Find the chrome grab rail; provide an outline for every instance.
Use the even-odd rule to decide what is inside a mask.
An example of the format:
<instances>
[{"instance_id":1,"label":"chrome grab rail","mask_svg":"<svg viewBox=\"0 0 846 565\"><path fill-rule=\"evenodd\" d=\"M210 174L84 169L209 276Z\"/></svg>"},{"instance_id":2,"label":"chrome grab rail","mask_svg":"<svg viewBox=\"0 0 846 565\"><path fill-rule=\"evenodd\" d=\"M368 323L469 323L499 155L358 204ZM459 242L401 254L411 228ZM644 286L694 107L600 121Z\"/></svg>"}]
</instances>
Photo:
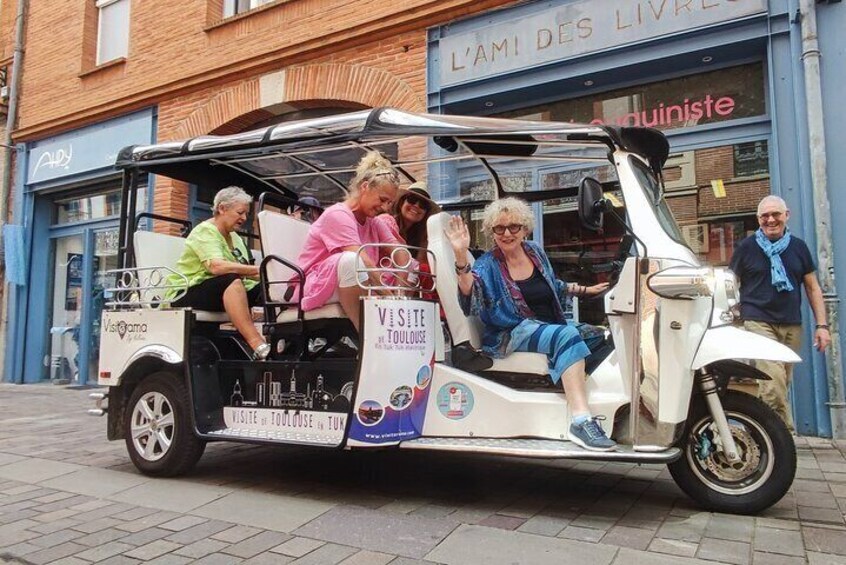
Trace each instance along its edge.
<instances>
[{"instance_id":1,"label":"chrome grab rail","mask_svg":"<svg viewBox=\"0 0 846 565\"><path fill-rule=\"evenodd\" d=\"M368 243L361 246L356 255L356 271L359 287L365 290L369 293L402 295L406 296L410 295L422 298L424 293L436 292L436 259L434 254L426 249L414 246L395 244ZM379 256L379 263L373 267L366 267L361 255L368 250L376 248ZM421 251L425 251L431 271L424 271L419 268L419 263L413 258ZM377 274L380 284L371 284L371 274ZM381 253L382 250L391 250L387 253Z\"/></svg>"},{"instance_id":2,"label":"chrome grab rail","mask_svg":"<svg viewBox=\"0 0 846 565\"><path fill-rule=\"evenodd\" d=\"M165 266L153 266L122 269L116 269L105 271L106 275L116 274L117 286L104 289L104 295L110 299L105 302L106 307L121 307L132 306L157 307L180 299L187 293L188 279L185 275ZM176 275L179 282L172 284L164 284L169 275ZM175 290L175 295L166 302L163 298L167 290Z\"/></svg>"}]
</instances>

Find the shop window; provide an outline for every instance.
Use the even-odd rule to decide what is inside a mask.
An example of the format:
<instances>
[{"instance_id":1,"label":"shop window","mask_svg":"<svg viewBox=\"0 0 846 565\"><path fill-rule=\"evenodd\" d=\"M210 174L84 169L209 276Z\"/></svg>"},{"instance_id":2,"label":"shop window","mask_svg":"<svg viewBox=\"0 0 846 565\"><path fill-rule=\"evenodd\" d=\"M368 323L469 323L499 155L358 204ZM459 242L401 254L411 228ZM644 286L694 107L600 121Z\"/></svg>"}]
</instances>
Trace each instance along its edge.
<instances>
[{"instance_id":1,"label":"shop window","mask_svg":"<svg viewBox=\"0 0 846 565\"><path fill-rule=\"evenodd\" d=\"M629 126L647 126L665 130L722 122L743 118L766 115L763 67L760 63L751 64L616 90L591 96L561 101L502 114L503 117L537 116L553 121Z\"/></svg>"},{"instance_id":2,"label":"shop window","mask_svg":"<svg viewBox=\"0 0 846 565\"><path fill-rule=\"evenodd\" d=\"M121 195L119 190L114 190L109 192L70 197L56 201L54 212L54 224L65 224L99 220L118 216L120 213ZM146 201L146 188L140 187L138 191L138 201L141 208Z\"/></svg>"},{"instance_id":3,"label":"shop window","mask_svg":"<svg viewBox=\"0 0 846 565\"><path fill-rule=\"evenodd\" d=\"M128 54L130 22L130 0L97 0L96 5L98 12L98 24L96 56L96 64L100 65L116 59L125 58Z\"/></svg>"},{"instance_id":4,"label":"shop window","mask_svg":"<svg viewBox=\"0 0 846 565\"><path fill-rule=\"evenodd\" d=\"M756 141L749 143L743 143L734 145L734 163L735 177L740 177L766 175L769 173L769 159L767 141Z\"/></svg>"},{"instance_id":5,"label":"shop window","mask_svg":"<svg viewBox=\"0 0 846 565\"><path fill-rule=\"evenodd\" d=\"M667 202L675 217L680 224L682 236L688 246L706 262L713 265L728 265L738 243L757 228L756 210L758 202L771 191L766 140L760 140L755 142L711 147L680 153L670 159L665 167L665 173L674 166L687 170L680 173L677 187L666 191Z\"/></svg>"},{"instance_id":6,"label":"shop window","mask_svg":"<svg viewBox=\"0 0 846 565\"><path fill-rule=\"evenodd\" d=\"M225 18L246 12L277 0L224 0L223 5L223 17Z\"/></svg>"}]
</instances>

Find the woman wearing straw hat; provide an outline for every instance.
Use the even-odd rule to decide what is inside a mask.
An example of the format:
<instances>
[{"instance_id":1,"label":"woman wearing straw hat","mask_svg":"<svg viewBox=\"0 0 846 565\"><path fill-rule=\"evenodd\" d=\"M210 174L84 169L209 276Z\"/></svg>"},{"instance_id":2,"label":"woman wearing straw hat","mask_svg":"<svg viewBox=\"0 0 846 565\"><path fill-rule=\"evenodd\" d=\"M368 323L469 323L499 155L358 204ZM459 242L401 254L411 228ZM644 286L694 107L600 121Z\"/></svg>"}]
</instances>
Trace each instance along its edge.
<instances>
[{"instance_id":1,"label":"woman wearing straw hat","mask_svg":"<svg viewBox=\"0 0 846 565\"><path fill-rule=\"evenodd\" d=\"M431 199L425 183L419 181L414 183L405 189L400 189L400 194L392 212L378 216L374 219L383 225L403 244L419 248L413 258L417 262L411 266L414 270L429 271L426 250L428 242L426 223L429 217L441 211L441 207ZM419 282L422 288L428 288L432 286L424 280Z\"/></svg>"}]
</instances>

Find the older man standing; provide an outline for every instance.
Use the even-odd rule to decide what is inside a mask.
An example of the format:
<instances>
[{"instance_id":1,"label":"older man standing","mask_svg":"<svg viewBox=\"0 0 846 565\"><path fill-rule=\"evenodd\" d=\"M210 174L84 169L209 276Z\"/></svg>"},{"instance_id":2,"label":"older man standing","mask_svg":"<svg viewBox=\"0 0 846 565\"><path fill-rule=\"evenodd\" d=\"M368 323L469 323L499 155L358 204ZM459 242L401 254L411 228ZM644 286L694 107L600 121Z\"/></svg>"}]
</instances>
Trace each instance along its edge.
<instances>
[{"instance_id":1,"label":"older man standing","mask_svg":"<svg viewBox=\"0 0 846 565\"><path fill-rule=\"evenodd\" d=\"M784 200L777 196L770 195L762 199L757 208L759 229L740 243L734 253L730 266L740 280L740 297L741 315L746 329L779 341L798 352L801 344L801 295L800 286L804 285L816 322L814 346L818 351L824 351L831 341L822 292L815 273L816 269L811 253L804 241L792 235L787 227L790 213ZM757 361L755 366L770 376L772 381L759 381L759 397L780 415L790 430L794 429L788 394L793 365L781 362Z\"/></svg>"}]
</instances>

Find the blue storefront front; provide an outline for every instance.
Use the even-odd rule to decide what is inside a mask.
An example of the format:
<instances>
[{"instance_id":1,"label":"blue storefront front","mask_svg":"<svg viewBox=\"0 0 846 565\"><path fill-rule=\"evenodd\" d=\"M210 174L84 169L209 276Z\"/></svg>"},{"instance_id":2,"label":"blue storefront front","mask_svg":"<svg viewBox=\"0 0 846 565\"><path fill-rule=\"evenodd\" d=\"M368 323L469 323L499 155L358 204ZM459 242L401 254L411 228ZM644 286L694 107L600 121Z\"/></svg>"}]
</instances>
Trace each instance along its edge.
<instances>
[{"instance_id":1,"label":"blue storefront front","mask_svg":"<svg viewBox=\"0 0 846 565\"><path fill-rule=\"evenodd\" d=\"M763 195L773 193L783 196L792 212L791 229L815 250L817 217L812 190L803 51L798 0L557 0L527 3L430 29L427 77L428 104L431 112L657 127L665 132L673 150L666 171L668 200L691 246L710 263L727 265L736 243L757 227L754 207ZM834 219L846 215L846 191L838 190L846 180L846 160L837 157L837 148L846 146L846 126L839 103L846 86L844 61L846 6L842 2L817 3L825 134L828 150L828 194ZM801 355L805 361L796 369L792 394L798 431L804 434L832 436L832 419L825 357L811 350L812 324L808 324ZM566 256L587 250L578 246L573 203L537 204L535 237L562 257L560 268L568 273ZM514 191L573 186L581 172L564 170L518 171L501 180ZM833 224L833 262L837 279L846 280L846 242ZM467 182L456 185L452 194L439 194L440 199L473 194L487 187ZM840 321L846 319L843 305L838 305ZM605 241L586 251L598 253ZM813 320L806 305L805 320ZM603 171L590 171L602 180Z\"/></svg>"},{"instance_id":2,"label":"blue storefront front","mask_svg":"<svg viewBox=\"0 0 846 565\"><path fill-rule=\"evenodd\" d=\"M53 379L59 382L96 382L99 333L99 313L102 307L103 291L110 283L109 269L116 268L121 178L113 166L119 149L127 145L155 142L155 112L149 109L35 142L19 145L14 214L14 223L22 227L24 256L20 284L10 285L10 304L4 376L7 382L30 383ZM145 188L142 208L149 208L152 194L145 178L140 181Z\"/></svg>"}]
</instances>

